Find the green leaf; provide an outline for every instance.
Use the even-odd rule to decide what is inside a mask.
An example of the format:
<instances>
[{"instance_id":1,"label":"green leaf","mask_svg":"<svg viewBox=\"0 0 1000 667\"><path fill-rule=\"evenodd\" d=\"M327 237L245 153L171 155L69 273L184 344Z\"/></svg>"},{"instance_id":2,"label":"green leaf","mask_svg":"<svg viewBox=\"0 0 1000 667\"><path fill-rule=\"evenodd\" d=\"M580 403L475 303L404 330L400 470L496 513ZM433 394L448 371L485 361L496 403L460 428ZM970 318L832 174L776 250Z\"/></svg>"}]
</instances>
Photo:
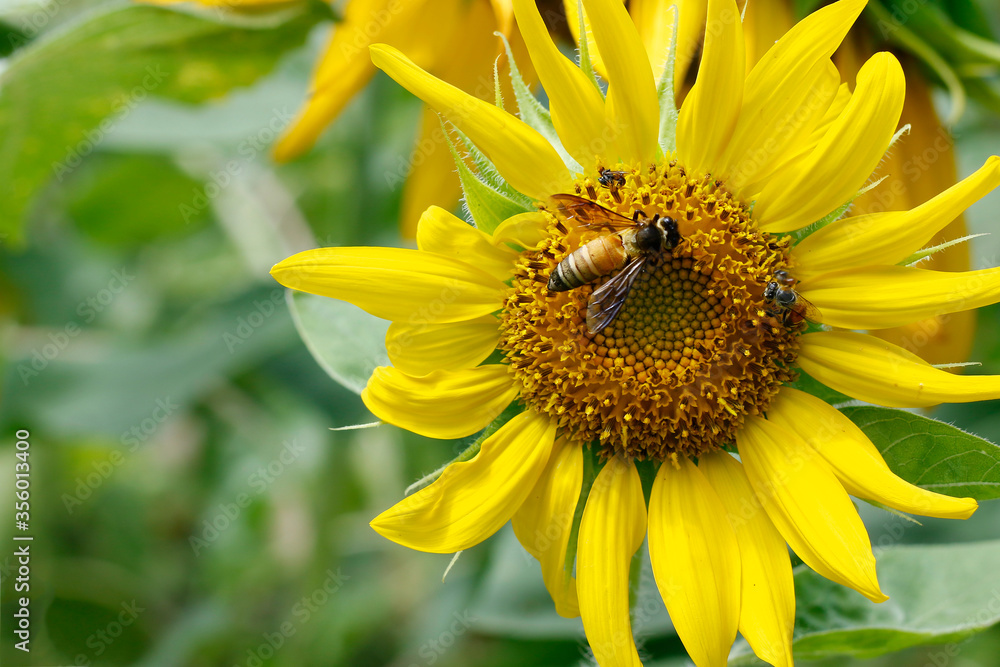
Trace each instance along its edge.
<instances>
[{"instance_id":1,"label":"green leaf","mask_svg":"<svg viewBox=\"0 0 1000 667\"><path fill-rule=\"evenodd\" d=\"M372 316L348 302L289 290L287 299L294 323L301 337L318 364L338 383L357 394L361 393L375 368L389 363L384 341L389 322Z\"/></svg>"},{"instance_id":2,"label":"green leaf","mask_svg":"<svg viewBox=\"0 0 1000 667\"><path fill-rule=\"evenodd\" d=\"M156 155L134 155L105 153L88 160L67 179L66 197L67 211L87 237L106 245L127 248L139 243L190 233L202 226L210 218L204 209L189 217L182 214L179 204L190 200L204 185L181 172L168 157Z\"/></svg>"},{"instance_id":3,"label":"green leaf","mask_svg":"<svg viewBox=\"0 0 1000 667\"><path fill-rule=\"evenodd\" d=\"M203 316L188 315L178 327L150 340L101 332L88 324L101 306L100 295L81 301L74 318L39 341L22 357L7 365L0 407L0 424L43 423L52 436L108 435L127 445L145 440L168 417L179 414L195 401L218 386L221 378L232 378L260 366L266 360L296 345L296 333L282 305L283 292L278 286L250 291L230 303L218 304ZM103 291L115 299L144 298L135 292L149 288L149 271L125 265L111 274L119 277ZM110 289L121 289L121 295L111 295ZM79 349L87 349L87 354L73 354ZM47 347L57 353L43 352Z\"/></svg>"},{"instance_id":4,"label":"green leaf","mask_svg":"<svg viewBox=\"0 0 1000 667\"><path fill-rule=\"evenodd\" d=\"M843 413L862 429L880 451L893 472L909 482L932 491L955 497L971 497L982 500L1000 497L1000 447L980 437L967 433L956 427L936 420L900 410L866 406L843 408Z\"/></svg>"},{"instance_id":5,"label":"green leaf","mask_svg":"<svg viewBox=\"0 0 1000 667\"><path fill-rule=\"evenodd\" d=\"M166 97L192 103L220 97L235 87L248 85L273 68L282 53L301 44L319 15L300 12L277 27L235 27L214 19L148 6L115 4L112 8L84 13L71 23L44 35L17 52L0 78L0 180L5 184L5 196L0 199L0 232L10 233L19 242L25 212L41 188L52 180L61 182L85 160L132 110L150 96Z\"/></svg>"},{"instance_id":6,"label":"green leaf","mask_svg":"<svg viewBox=\"0 0 1000 667\"><path fill-rule=\"evenodd\" d=\"M929 655L956 656L956 643L1000 621L1000 548L1000 540L952 545L897 546L880 553L878 567L880 584L890 600L875 605L858 594L824 578L804 566L797 569L795 575L797 606L793 651L797 661L847 655L859 658L869 658L923 644L948 644L930 651ZM760 663L744 643L736 647L729 662L730 667Z\"/></svg>"}]
</instances>

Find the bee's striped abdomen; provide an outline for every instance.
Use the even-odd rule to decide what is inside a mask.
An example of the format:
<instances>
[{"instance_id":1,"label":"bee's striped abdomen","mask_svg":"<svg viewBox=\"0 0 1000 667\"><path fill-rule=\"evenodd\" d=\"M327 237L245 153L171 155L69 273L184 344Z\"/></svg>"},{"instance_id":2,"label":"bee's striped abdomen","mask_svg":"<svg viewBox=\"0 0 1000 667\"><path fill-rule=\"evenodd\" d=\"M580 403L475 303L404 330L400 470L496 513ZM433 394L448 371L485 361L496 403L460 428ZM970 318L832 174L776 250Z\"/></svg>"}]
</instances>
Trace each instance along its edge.
<instances>
[{"instance_id":1,"label":"bee's striped abdomen","mask_svg":"<svg viewBox=\"0 0 1000 667\"><path fill-rule=\"evenodd\" d=\"M625 262L626 256L621 237L617 235L606 235L592 240L563 259L552 273L548 283L548 291L564 291L585 285L620 268Z\"/></svg>"}]
</instances>

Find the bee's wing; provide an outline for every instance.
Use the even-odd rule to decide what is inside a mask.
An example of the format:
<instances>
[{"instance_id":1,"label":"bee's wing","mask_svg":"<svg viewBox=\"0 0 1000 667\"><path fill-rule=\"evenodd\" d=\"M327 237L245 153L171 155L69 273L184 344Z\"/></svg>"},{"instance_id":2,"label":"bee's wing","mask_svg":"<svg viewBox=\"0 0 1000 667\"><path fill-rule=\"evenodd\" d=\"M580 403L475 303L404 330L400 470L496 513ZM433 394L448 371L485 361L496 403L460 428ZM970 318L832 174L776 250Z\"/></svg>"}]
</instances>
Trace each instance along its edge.
<instances>
[{"instance_id":1,"label":"bee's wing","mask_svg":"<svg viewBox=\"0 0 1000 667\"><path fill-rule=\"evenodd\" d=\"M576 221L577 226L584 228L608 228L616 232L635 227L636 223L632 220L606 208L590 200L571 194L556 194L549 198L567 221L572 220Z\"/></svg>"},{"instance_id":2,"label":"bee's wing","mask_svg":"<svg viewBox=\"0 0 1000 667\"><path fill-rule=\"evenodd\" d=\"M800 312L803 317L811 322L820 323L822 319L821 311L798 292L796 292L796 301Z\"/></svg>"},{"instance_id":3,"label":"bee's wing","mask_svg":"<svg viewBox=\"0 0 1000 667\"><path fill-rule=\"evenodd\" d=\"M613 322L619 313L635 280L641 272L647 258L643 257L632 261L614 277L592 293L588 301L586 322L590 333L597 334Z\"/></svg>"}]
</instances>

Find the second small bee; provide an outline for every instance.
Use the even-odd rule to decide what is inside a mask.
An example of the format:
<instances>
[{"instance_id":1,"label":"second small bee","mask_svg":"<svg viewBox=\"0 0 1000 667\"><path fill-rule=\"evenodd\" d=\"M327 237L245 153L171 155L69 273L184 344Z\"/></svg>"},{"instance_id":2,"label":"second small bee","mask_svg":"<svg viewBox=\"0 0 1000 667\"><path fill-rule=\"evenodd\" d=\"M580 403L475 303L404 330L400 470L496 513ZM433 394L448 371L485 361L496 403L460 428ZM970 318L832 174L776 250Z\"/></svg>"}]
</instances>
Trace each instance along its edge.
<instances>
[{"instance_id":1,"label":"second small bee","mask_svg":"<svg viewBox=\"0 0 1000 667\"><path fill-rule=\"evenodd\" d=\"M565 291L589 284L620 269L619 273L592 293L588 301L586 321L590 334L596 334L612 323L619 313L635 280L649 259L664 251L668 252L678 245L681 239L676 220L655 214L650 218L637 209L631 219L609 210L592 201L571 194L558 194L551 198L566 220L577 220L579 227L586 229L607 229L615 233L597 237L566 256L556 267L548 280L548 290L554 292Z\"/></svg>"}]
</instances>

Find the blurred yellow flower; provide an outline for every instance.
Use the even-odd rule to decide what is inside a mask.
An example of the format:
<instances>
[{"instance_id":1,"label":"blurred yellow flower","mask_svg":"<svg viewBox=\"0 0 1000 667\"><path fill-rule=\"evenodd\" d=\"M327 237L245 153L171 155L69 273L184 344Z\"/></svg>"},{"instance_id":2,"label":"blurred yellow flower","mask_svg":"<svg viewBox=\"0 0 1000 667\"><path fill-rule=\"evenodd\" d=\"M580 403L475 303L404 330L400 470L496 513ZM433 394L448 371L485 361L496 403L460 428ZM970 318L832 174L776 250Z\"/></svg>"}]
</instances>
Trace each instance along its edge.
<instances>
[{"instance_id":1,"label":"blurred yellow flower","mask_svg":"<svg viewBox=\"0 0 1000 667\"><path fill-rule=\"evenodd\" d=\"M796 243L797 233L850 203L878 167L896 132L905 97L904 70L892 54L876 53L859 68L852 93L831 60L866 1L841 0L808 16L777 39L743 24L734 0L708 0L706 37L696 80L679 111L674 108L668 34L658 51L647 48L624 6L615 0L585 0L590 35L608 84L606 96L587 72L557 50L531 0L514 0L517 23L550 102L552 140L512 114L437 79L390 45L372 46L372 61L468 137L508 187L539 203L539 208L474 228L439 207L426 209L417 230L417 248L325 248L300 253L276 265L271 274L286 287L349 301L392 322L385 342L393 365L376 369L362 397L379 419L429 437L458 438L477 433L513 406L518 413L483 440L476 457L447 466L439 478L371 522L382 536L417 550L448 554L479 544L510 520L522 545L540 561L546 586L562 616L580 615L592 650L601 666L640 664L629 624L629 572L633 556L647 536L654 575L675 627L695 665L724 665L737 631L771 665L790 665L795 600L787 545L816 572L882 602L869 537L848 494L924 516L968 518L977 502L930 493L894 476L866 435L831 405L789 386L797 368L852 398L885 406L916 407L1000 398L1000 376L955 376L866 331L905 326L932 316L967 311L1000 300L1000 269L949 273L903 266L972 203L1000 184L1000 158L993 157L975 174L911 209L846 216L818 227ZM635 461L659 463L647 502ZM594 445L603 464L595 478L586 478L584 447ZM587 220L616 220L614 213L635 221L614 234ZM579 283L573 289L557 289L559 280ZM823 326L802 328L802 315Z\"/></svg>"},{"instance_id":2,"label":"blurred yellow flower","mask_svg":"<svg viewBox=\"0 0 1000 667\"><path fill-rule=\"evenodd\" d=\"M509 0L351 0L347 3L343 21L336 24L329 42L315 69L307 98L297 117L276 144L273 155L280 161L290 160L310 149L321 134L371 78L375 71L367 49L375 42L390 44L412 55L414 61L441 78L482 99L494 99L493 64L504 52L503 42L493 34L499 32L507 37L515 54L524 54L523 45L518 37ZM452 160L436 113L425 108L421 118L419 134L409 160L392 179L392 183L405 184L402 218L403 234L412 237L420 214L430 204L453 205L459 199L460 187L451 167Z\"/></svg>"}]
</instances>

